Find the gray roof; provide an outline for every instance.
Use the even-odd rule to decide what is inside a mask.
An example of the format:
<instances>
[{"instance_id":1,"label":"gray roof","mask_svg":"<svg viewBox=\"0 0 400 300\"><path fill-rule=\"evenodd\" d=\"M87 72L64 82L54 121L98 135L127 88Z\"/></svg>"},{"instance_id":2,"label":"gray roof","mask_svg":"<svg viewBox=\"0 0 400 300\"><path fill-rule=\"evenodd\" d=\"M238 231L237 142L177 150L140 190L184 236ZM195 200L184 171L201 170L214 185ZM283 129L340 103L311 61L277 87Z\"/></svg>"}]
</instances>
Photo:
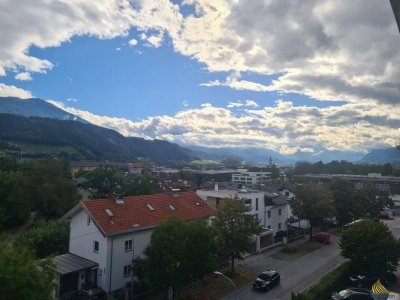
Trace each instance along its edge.
<instances>
[{"instance_id":1,"label":"gray roof","mask_svg":"<svg viewBox=\"0 0 400 300\"><path fill-rule=\"evenodd\" d=\"M278 193L265 192L265 204L268 205L283 205L288 203L287 197L283 195L278 192Z\"/></svg>"},{"instance_id":2,"label":"gray roof","mask_svg":"<svg viewBox=\"0 0 400 300\"><path fill-rule=\"evenodd\" d=\"M98 264L89 260L73 254L69 253L61 255L60 255L53 258L53 262L55 263L56 267L56 272L59 274L64 275L70 273L72 273L78 271L98 267Z\"/></svg>"}]
</instances>

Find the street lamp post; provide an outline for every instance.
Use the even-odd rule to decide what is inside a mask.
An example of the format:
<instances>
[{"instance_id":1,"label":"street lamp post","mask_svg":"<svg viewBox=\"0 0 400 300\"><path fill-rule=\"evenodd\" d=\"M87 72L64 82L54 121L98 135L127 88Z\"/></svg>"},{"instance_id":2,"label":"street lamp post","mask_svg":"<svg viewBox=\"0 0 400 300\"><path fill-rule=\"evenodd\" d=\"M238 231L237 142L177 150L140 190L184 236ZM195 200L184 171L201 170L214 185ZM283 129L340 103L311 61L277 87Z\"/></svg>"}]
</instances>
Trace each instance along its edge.
<instances>
[{"instance_id":1,"label":"street lamp post","mask_svg":"<svg viewBox=\"0 0 400 300\"><path fill-rule=\"evenodd\" d=\"M132 300L133 300L134 292L133 293L134 281L134 275L133 271L135 256L135 252L134 250L135 246L135 242L134 240L135 236L135 232L140 226L139 224L135 224L133 225L132 236L132 259L131 276L131 292Z\"/></svg>"},{"instance_id":2,"label":"street lamp post","mask_svg":"<svg viewBox=\"0 0 400 300\"><path fill-rule=\"evenodd\" d=\"M219 275L223 277L229 281L233 286L235 290L235 300L237 299L237 288L235 284L230 278L226 276L222 273L218 271L214 271L214 274Z\"/></svg>"}]
</instances>

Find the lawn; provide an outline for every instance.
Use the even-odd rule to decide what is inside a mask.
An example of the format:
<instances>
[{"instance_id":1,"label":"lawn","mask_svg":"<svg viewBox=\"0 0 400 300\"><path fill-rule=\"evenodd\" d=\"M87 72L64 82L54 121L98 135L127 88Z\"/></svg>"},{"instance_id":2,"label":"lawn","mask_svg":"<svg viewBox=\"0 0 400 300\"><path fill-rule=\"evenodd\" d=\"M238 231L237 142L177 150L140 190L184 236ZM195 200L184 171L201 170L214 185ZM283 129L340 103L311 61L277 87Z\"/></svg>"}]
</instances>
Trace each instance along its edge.
<instances>
[{"instance_id":1,"label":"lawn","mask_svg":"<svg viewBox=\"0 0 400 300\"><path fill-rule=\"evenodd\" d=\"M304 243L297 246L288 246L284 248L278 252L272 255L271 256L277 259L285 260L289 261L293 261L302 256L308 253L316 250L322 247L323 245L324 244L312 241L308 241Z\"/></svg>"}]
</instances>

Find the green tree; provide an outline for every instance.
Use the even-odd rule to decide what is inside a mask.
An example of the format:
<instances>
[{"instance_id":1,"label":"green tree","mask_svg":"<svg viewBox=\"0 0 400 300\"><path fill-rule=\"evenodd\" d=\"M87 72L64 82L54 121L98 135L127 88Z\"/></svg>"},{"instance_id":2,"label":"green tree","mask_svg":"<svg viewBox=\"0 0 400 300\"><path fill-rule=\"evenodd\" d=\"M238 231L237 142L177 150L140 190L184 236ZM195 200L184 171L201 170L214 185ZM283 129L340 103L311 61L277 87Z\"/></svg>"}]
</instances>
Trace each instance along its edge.
<instances>
[{"instance_id":1,"label":"green tree","mask_svg":"<svg viewBox=\"0 0 400 300\"><path fill-rule=\"evenodd\" d=\"M29 193L35 203L35 208L45 216L48 218L59 217L62 215L72 207L79 201L80 197L76 188L73 184L71 179L66 177L66 173L63 162L52 159L44 159L33 165L29 175L30 177L26 187L23 191L26 195Z\"/></svg>"},{"instance_id":2,"label":"green tree","mask_svg":"<svg viewBox=\"0 0 400 300\"><path fill-rule=\"evenodd\" d=\"M250 208L240 199L231 199L227 198L223 200L221 205L217 211L213 222L213 226L216 230L217 234L217 243L220 253L227 255L230 259L231 263L231 271L234 275L234 259L243 259L243 253L250 252L255 250L250 240L252 236L261 232L261 227L259 221L253 216L249 214Z\"/></svg>"},{"instance_id":3,"label":"green tree","mask_svg":"<svg viewBox=\"0 0 400 300\"><path fill-rule=\"evenodd\" d=\"M381 171L382 175L386 176L394 174L393 173L393 168L391 164L389 163L387 163L382 166L382 170Z\"/></svg>"},{"instance_id":4,"label":"green tree","mask_svg":"<svg viewBox=\"0 0 400 300\"><path fill-rule=\"evenodd\" d=\"M91 171L84 172L84 177L88 180L82 185L86 188L91 192L93 198L103 198L107 197L111 194L119 191L119 189L122 185L123 181L123 175L121 169L116 167L107 165L103 165Z\"/></svg>"},{"instance_id":5,"label":"green tree","mask_svg":"<svg viewBox=\"0 0 400 300\"><path fill-rule=\"evenodd\" d=\"M358 190L353 193L352 202L356 208L359 217L369 217L374 218L379 216L380 212L386 207L391 207L394 205L392 200L386 196L382 195L378 195L377 191L371 186L367 186L362 189Z\"/></svg>"},{"instance_id":6,"label":"green tree","mask_svg":"<svg viewBox=\"0 0 400 300\"><path fill-rule=\"evenodd\" d=\"M143 176L136 176L131 182L127 183L124 184L122 188L122 193L127 196L132 195L149 195L154 193L158 191L159 187L159 180L156 178L149 177Z\"/></svg>"},{"instance_id":7,"label":"green tree","mask_svg":"<svg viewBox=\"0 0 400 300\"><path fill-rule=\"evenodd\" d=\"M18 170L19 166L19 165L18 161L14 158L12 158L4 156L0 156L0 171L11 172L9 171L14 171Z\"/></svg>"},{"instance_id":8,"label":"green tree","mask_svg":"<svg viewBox=\"0 0 400 300\"><path fill-rule=\"evenodd\" d=\"M68 252L69 232L69 226L67 223L54 220L51 220L46 222L40 222L33 228L28 230L20 239L18 245L26 248L31 250L36 258L43 258L52 255L57 255Z\"/></svg>"},{"instance_id":9,"label":"green tree","mask_svg":"<svg viewBox=\"0 0 400 300\"><path fill-rule=\"evenodd\" d=\"M30 177L25 175L20 171L15 172L0 172L0 205L3 209L4 214L3 219L5 225L10 226L20 225L22 223L29 217L31 211L34 207L34 201L32 195L32 190L29 183Z\"/></svg>"},{"instance_id":10,"label":"green tree","mask_svg":"<svg viewBox=\"0 0 400 300\"><path fill-rule=\"evenodd\" d=\"M352 225L347 229L343 231L339 245L341 249L342 256L351 260L353 266L359 267L361 271L388 272L394 272L397 268L400 257L400 242L393 235L385 224L381 222L377 222L370 220L363 220Z\"/></svg>"},{"instance_id":11,"label":"green tree","mask_svg":"<svg viewBox=\"0 0 400 300\"><path fill-rule=\"evenodd\" d=\"M357 217L358 214L356 205L354 205L353 198L354 189L353 184L349 181L344 180L339 178L333 178L332 183L331 181L330 187L332 194L333 200L333 204L335 211L335 216L337 220L338 224L342 225L342 226L350 222Z\"/></svg>"},{"instance_id":12,"label":"green tree","mask_svg":"<svg viewBox=\"0 0 400 300\"><path fill-rule=\"evenodd\" d=\"M236 168L241 166L242 164L242 159L240 157L234 156L230 156L221 161L221 163L227 168Z\"/></svg>"},{"instance_id":13,"label":"green tree","mask_svg":"<svg viewBox=\"0 0 400 300\"><path fill-rule=\"evenodd\" d=\"M192 221L186 222L176 217L172 217L157 227L152 234L150 243L144 253L146 258L138 260L134 265L134 273L143 281L155 289L165 289L171 286L174 290L202 277L213 270L215 263L214 254L216 250L214 239L214 233L211 227L207 225L205 221Z\"/></svg>"},{"instance_id":14,"label":"green tree","mask_svg":"<svg viewBox=\"0 0 400 300\"><path fill-rule=\"evenodd\" d=\"M5 245L0 245L0 298L4 300L24 299L37 300L48 300L53 299L51 294L54 287L53 283L54 277L54 268L48 260L37 262L27 251L23 250L18 251Z\"/></svg>"},{"instance_id":15,"label":"green tree","mask_svg":"<svg viewBox=\"0 0 400 300\"><path fill-rule=\"evenodd\" d=\"M309 221L310 227L310 241L312 238L312 233L313 227L318 226L323 224L326 219L332 217L333 215L332 195L329 189L322 185L309 183L298 187L296 191L296 199L292 201L291 206L293 210L294 215L301 219L305 219Z\"/></svg>"},{"instance_id":16,"label":"green tree","mask_svg":"<svg viewBox=\"0 0 400 300\"><path fill-rule=\"evenodd\" d=\"M275 164L273 164L270 171L271 171L271 177L272 179L276 179L280 178L280 172L278 168Z\"/></svg>"}]
</instances>

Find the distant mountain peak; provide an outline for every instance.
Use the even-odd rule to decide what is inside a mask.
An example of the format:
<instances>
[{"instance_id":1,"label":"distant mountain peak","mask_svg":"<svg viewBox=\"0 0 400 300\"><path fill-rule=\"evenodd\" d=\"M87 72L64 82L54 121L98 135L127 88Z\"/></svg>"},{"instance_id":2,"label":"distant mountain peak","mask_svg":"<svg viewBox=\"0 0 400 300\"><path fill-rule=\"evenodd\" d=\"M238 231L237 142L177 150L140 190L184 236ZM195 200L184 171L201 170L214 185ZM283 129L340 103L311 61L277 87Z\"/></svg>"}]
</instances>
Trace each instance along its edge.
<instances>
[{"instance_id":1,"label":"distant mountain peak","mask_svg":"<svg viewBox=\"0 0 400 300\"><path fill-rule=\"evenodd\" d=\"M15 97L0 97L0 113L16 115L27 117L37 117L64 120L78 121L79 122L88 124L88 122L82 119L77 116L63 110L59 108L48 102L38 98L33 98L23 99Z\"/></svg>"},{"instance_id":2,"label":"distant mountain peak","mask_svg":"<svg viewBox=\"0 0 400 300\"><path fill-rule=\"evenodd\" d=\"M395 147L391 147L393 148L379 149L374 149L372 150L362 158L362 162L366 163L379 164L392 163L390 164L400 165L400 151Z\"/></svg>"}]
</instances>

